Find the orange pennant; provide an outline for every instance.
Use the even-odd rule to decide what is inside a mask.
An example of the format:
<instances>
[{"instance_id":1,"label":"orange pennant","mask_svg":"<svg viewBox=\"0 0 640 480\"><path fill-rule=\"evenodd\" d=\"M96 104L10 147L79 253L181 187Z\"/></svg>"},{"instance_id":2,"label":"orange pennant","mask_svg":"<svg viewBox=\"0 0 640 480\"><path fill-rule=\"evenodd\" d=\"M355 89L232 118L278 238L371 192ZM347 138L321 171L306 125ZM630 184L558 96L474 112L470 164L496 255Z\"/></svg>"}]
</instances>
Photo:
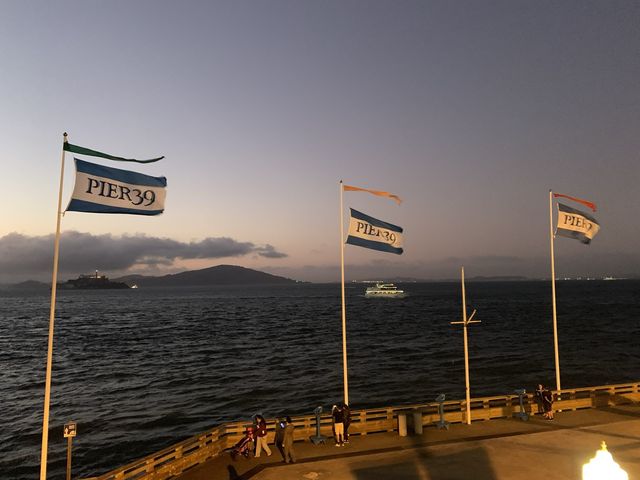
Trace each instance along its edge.
<instances>
[{"instance_id":1,"label":"orange pennant","mask_svg":"<svg viewBox=\"0 0 640 480\"><path fill-rule=\"evenodd\" d=\"M402 199L398 196L384 191L380 191L363 188L343 184L343 189L346 191L361 191L370 193L377 196L387 197L395 201L399 204L402 204Z\"/></svg>"}]
</instances>

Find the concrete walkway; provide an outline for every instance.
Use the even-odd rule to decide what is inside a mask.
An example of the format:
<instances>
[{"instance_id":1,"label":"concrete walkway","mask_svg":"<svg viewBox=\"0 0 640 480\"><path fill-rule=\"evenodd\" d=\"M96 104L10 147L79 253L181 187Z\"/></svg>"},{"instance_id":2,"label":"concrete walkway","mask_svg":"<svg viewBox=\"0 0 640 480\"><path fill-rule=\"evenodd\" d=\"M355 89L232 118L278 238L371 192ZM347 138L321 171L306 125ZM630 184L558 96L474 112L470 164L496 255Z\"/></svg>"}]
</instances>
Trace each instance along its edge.
<instances>
[{"instance_id":1,"label":"concrete walkway","mask_svg":"<svg viewBox=\"0 0 640 480\"><path fill-rule=\"evenodd\" d=\"M582 465L594 456L602 441L606 442L614 458L627 472L631 480L640 480L640 406L625 406L557 413L554 422L537 416L526 422L514 419L504 419L475 422L470 425L453 424L448 431L426 426L423 435L399 437L397 433L385 433L351 437L351 443L344 447L335 447L330 439L326 445L315 446L308 442L296 442L295 447L298 463L286 465L276 447L272 456L248 460L241 458L233 462L227 454L214 459L183 474L179 480L225 480L229 479L284 480L292 479L311 480L360 480L395 479L444 480L462 479L485 480L531 480L537 478L565 480L580 480Z\"/></svg>"}]
</instances>

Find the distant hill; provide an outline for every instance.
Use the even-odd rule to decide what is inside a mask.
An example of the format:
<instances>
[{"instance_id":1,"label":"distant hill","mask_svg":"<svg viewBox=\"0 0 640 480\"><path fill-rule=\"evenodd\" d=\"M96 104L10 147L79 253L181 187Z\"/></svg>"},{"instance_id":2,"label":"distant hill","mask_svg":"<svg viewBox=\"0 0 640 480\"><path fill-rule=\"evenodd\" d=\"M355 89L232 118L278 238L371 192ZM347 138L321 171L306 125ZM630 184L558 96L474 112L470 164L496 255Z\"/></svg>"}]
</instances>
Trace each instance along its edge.
<instances>
[{"instance_id":1,"label":"distant hill","mask_svg":"<svg viewBox=\"0 0 640 480\"><path fill-rule=\"evenodd\" d=\"M468 281L489 282L496 281L500 282L501 281L506 281L510 282L515 281L526 281L531 279L524 276L475 276L467 279Z\"/></svg>"},{"instance_id":2,"label":"distant hill","mask_svg":"<svg viewBox=\"0 0 640 480\"><path fill-rule=\"evenodd\" d=\"M7 289L18 290L49 290L51 285L46 283L30 280L28 280L23 282L7 285L2 286Z\"/></svg>"},{"instance_id":3,"label":"distant hill","mask_svg":"<svg viewBox=\"0 0 640 480\"><path fill-rule=\"evenodd\" d=\"M171 274L157 277L153 276L135 275L125 276L111 280L115 282L124 282L130 285L136 284L140 287L169 286L196 286L219 285L264 285L287 284L297 283L290 279L243 267L230 265L219 265L213 267L197 270L187 271L175 274Z\"/></svg>"}]
</instances>

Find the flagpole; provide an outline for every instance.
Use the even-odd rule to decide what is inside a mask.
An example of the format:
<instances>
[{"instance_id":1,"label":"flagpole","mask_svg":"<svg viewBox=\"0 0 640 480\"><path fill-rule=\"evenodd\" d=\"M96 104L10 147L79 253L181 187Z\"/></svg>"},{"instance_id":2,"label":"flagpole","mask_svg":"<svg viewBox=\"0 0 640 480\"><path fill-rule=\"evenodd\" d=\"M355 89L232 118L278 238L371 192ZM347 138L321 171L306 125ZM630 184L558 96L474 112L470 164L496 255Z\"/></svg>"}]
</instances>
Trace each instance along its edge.
<instances>
[{"instance_id":1,"label":"flagpole","mask_svg":"<svg viewBox=\"0 0 640 480\"><path fill-rule=\"evenodd\" d=\"M464 267L461 267L462 300L463 316L464 348L465 370L465 380L466 402L466 423L471 425L470 393L469 364L468 348L467 325L466 296L464 271Z\"/></svg>"},{"instance_id":2,"label":"flagpole","mask_svg":"<svg viewBox=\"0 0 640 480\"><path fill-rule=\"evenodd\" d=\"M556 300L556 278L555 274L554 251L553 217L552 206L553 192L549 189L549 206L550 250L551 258L552 304L553 325L554 337L555 370L556 376L556 386L557 392L561 390L559 355L557 323Z\"/></svg>"},{"instance_id":3,"label":"flagpole","mask_svg":"<svg viewBox=\"0 0 640 480\"><path fill-rule=\"evenodd\" d=\"M471 315L467 318L466 301L466 293L465 282L464 267L461 267L462 304L463 313L463 317L462 321L450 322L453 325L462 324L463 326L464 349L465 371L466 410L466 422L469 426L471 423L470 392L469 358L468 351L468 335L467 328L469 324L478 323L482 322L479 320L473 320L477 310L474 309Z\"/></svg>"},{"instance_id":4,"label":"flagpole","mask_svg":"<svg viewBox=\"0 0 640 480\"><path fill-rule=\"evenodd\" d=\"M343 183L340 179L340 240L341 262L341 294L342 304L341 308L342 324L342 337L343 359L343 372L344 394L344 404L349 405L348 384L347 361L346 334L346 313L345 290L344 256L344 223L343 200Z\"/></svg>"},{"instance_id":5,"label":"flagpole","mask_svg":"<svg viewBox=\"0 0 640 480\"><path fill-rule=\"evenodd\" d=\"M51 384L52 362L55 311L59 252L60 231L62 212L61 210L64 174L65 151L64 145L67 141L67 133L65 132L63 136L63 146L61 158L61 163L58 202L56 220L56 230L54 246L53 272L52 277L51 295L49 325L48 342L46 374L45 385L44 407L42 437L40 480L46 480L49 419L50 396Z\"/></svg>"}]
</instances>

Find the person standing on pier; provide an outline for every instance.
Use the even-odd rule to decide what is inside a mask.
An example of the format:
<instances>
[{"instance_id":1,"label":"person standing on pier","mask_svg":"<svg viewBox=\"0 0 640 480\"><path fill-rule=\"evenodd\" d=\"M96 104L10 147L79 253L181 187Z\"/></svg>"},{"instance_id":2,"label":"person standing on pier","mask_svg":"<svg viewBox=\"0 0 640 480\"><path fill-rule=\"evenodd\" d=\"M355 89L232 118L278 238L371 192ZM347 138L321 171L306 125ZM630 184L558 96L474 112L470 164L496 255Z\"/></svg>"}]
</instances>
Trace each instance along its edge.
<instances>
[{"instance_id":1,"label":"person standing on pier","mask_svg":"<svg viewBox=\"0 0 640 480\"><path fill-rule=\"evenodd\" d=\"M255 416L256 428L256 451L255 456L256 458L260 457L261 449L264 449L268 456L271 456L272 452L268 445L267 438L267 426L266 421L263 416L259 414Z\"/></svg>"},{"instance_id":2,"label":"person standing on pier","mask_svg":"<svg viewBox=\"0 0 640 480\"><path fill-rule=\"evenodd\" d=\"M351 413L350 408L347 404L343 404L344 416L344 443L349 443L349 436L348 429L350 425L351 421Z\"/></svg>"},{"instance_id":3,"label":"person standing on pier","mask_svg":"<svg viewBox=\"0 0 640 480\"><path fill-rule=\"evenodd\" d=\"M545 413L545 417L549 420L554 420L553 403L553 394L550 390L545 388L542 394L543 404Z\"/></svg>"},{"instance_id":4,"label":"person standing on pier","mask_svg":"<svg viewBox=\"0 0 640 480\"><path fill-rule=\"evenodd\" d=\"M344 446L344 409L342 404L333 407L332 411L332 415L334 424L336 447Z\"/></svg>"},{"instance_id":5,"label":"person standing on pier","mask_svg":"<svg viewBox=\"0 0 640 480\"><path fill-rule=\"evenodd\" d=\"M543 412L544 412L544 404L543 400L542 395L544 388L542 384L538 384L535 391L535 398L538 409L538 413ZM546 419L546 413L544 416L545 416Z\"/></svg>"},{"instance_id":6,"label":"person standing on pier","mask_svg":"<svg viewBox=\"0 0 640 480\"><path fill-rule=\"evenodd\" d=\"M538 410L543 412L543 414L546 419L553 420L554 417L552 408L553 400L553 396L552 392L545 388L542 384L538 384L535 392L536 402L538 406Z\"/></svg>"},{"instance_id":7,"label":"person standing on pier","mask_svg":"<svg viewBox=\"0 0 640 480\"><path fill-rule=\"evenodd\" d=\"M284 438L283 442L284 452L284 459L285 463L296 463L296 458L295 453L293 448L294 438L294 431L295 427L290 417L288 415L286 418L286 423L284 429Z\"/></svg>"}]
</instances>

